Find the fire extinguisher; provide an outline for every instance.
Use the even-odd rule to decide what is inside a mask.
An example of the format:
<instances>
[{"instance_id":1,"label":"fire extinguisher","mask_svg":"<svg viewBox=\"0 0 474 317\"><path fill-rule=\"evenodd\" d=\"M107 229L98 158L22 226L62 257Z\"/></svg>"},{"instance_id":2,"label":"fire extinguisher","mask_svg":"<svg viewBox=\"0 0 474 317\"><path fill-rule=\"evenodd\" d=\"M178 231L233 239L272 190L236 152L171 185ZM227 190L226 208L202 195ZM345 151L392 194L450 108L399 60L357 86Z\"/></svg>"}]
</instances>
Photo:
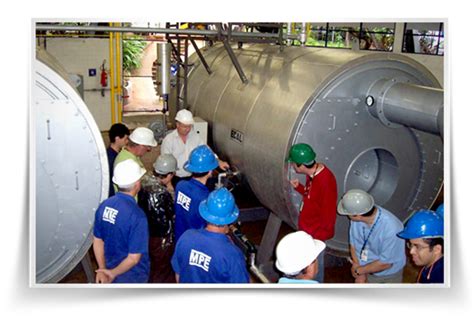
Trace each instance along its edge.
<instances>
[{"instance_id":1,"label":"fire extinguisher","mask_svg":"<svg viewBox=\"0 0 474 317\"><path fill-rule=\"evenodd\" d=\"M101 93L103 97L105 96L104 92L104 88L107 87L108 83L108 76L105 67L106 60L104 60L102 64L100 69L101 69L100 83L102 88Z\"/></svg>"}]
</instances>

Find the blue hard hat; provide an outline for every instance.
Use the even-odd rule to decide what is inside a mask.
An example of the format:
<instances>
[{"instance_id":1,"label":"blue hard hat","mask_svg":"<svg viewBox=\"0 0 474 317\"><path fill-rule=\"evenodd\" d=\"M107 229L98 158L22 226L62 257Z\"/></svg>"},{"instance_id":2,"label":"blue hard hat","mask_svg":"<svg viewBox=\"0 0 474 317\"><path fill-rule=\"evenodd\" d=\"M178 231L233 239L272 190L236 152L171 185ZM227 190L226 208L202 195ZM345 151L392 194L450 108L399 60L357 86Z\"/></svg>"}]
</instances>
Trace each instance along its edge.
<instances>
[{"instance_id":1,"label":"blue hard hat","mask_svg":"<svg viewBox=\"0 0 474 317\"><path fill-rule=\"evenodd\" d=\"M201 173L210 171L218 167L218 161L215 155L211 149L206 145L200 145L193 150L190 154L189 159L184 165L184 169L190 172L197 173Z\"/></svg>"},{"instance_id":2,"label":"blue hard hat","mask_svg":"<svg viewBox=\"0 0 474 317\"><path fill-rule=\"evenodd\" d=\"M440 204L436 210L436 213L440 216L444 218L444 203L443 203L441 204Z\"/></svg>"},{"instance_id":3,"label":"blue hard hat","mask_svg":"<svg viewBox=\"0 0 474 317\"><path fill-rule=\"evenodd\" d=\"M408 220L403 231L402 231L397 234L400 238L407 239L427 238L444 237L444 227L443 218L433 211L429 210L423 210L423 209L414 213Z\"/></svg>"},{"instance_id":4,"label":"blue hard hat","mask_svg":"<svg viewBox=\"0 0 474 317\"><path fill-rule=\"evenodd\" d=\"M207 199L201 202L199 206L199 212L202 218L206 220L209 223L217 225L225 225L230 224L237 220L239 214L239 210L235 203L233 195L225 188L220 188L210 193Z\"/></svg>"}]
</instances>

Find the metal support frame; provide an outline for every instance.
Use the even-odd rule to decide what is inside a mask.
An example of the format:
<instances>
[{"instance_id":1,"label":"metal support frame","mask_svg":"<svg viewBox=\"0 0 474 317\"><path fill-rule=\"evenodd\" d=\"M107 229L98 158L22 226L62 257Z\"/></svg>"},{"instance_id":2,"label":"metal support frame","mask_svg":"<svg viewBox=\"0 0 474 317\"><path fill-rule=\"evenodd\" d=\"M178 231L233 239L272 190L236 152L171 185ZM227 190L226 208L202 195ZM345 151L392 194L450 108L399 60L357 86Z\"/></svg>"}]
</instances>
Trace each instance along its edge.
<instances>
[{"instance_id":1,"label":"metal support frame","mask_svg":"<svg viewBox=\"0 0 474 317\"><path fill-rule=\"evenodd\" d=\"M199 58L209 75L212 74L212 70L210 68L201 52L194 39L190 37L191 44L192 44Z\"/></svg>"},{"instance_id":2,"label":"metal support frame","mask_svg":"<svg viewBox=\"0 0 474 317\"><path fill-rule=\"evenodd\" d=\"M89 252L87 252L81 261L81 264L84 271L86 275L88 283L94 283L95 281L95 276Z\"/></svg>"},{"instance_id":3,"label":"metal support frame","mask_svg":"<svg viewBox=\"0 0 474 317\"><path fill-rule=\"evenodd\" d=\"M213 39L217 38L221 35L227 35L228 31L200 30L186 29L154 28L132 27L105 27L99 26L69 26L37 23L35 27L37 31L71 31L94 32L123 32L142 33L147 34L151 33L164 34L202 36ZM253 38L268 39L279 39L281 35L272 33L242 32L232 32L232 41L236 38L249 39ZM284 39L297 39L297 36L289 36L284 34Z\"/></svg>"},{"instance_id":4,"label":"metal support frame","mask_svg":"<svg viewBox=\"0 0 474 317\"><path fill-rule=\"evenodd\" d=\"M187 108L187 104L188 78L189 67L188 63L189 59L188 56L189 36L184 39L184 63L183 70L184 68L183 84L183 107L181 108Z\"/></svg>"},{"instance_id":5,"label":"metal support frame","mask_svg":"<svg viewBox=\"0 0 474 317\"><path fill-rule=\"evenodd\" d=\"M227 52L239 76L242 82L242 83L247 84L248 82L248 80L239 63L236 56L231 47L228 41L229 40L223 39L222 41Z\"/></svg>"},{"instance_id":6,"label":"metal support frame","mask_svg":"<svg viewBox=\"0 0 474 317\"><path fill-rule=\"evenodd\" d=\"M273 263L271 260L275 247L277 238L281 227L282 221L278 216L273 213L270 213L264 232L261 243L258 249L256 262L258 267L267 275L271 276L276 274L273 269Z\"/></svg>"},{"instance_id":7,"label":"metal support frame","mask_svg":"<svg viewBox=\"0 0 474 317\"><path fill-rule=\"evenodd\" d=\"M102 32L122 32L145 33L158 33L165 34L168 42L172 43L172 48L174 55L178 61L184 68L188 67L186 62L183 62L180 56L180 39L179 35L187 35L185 41L186 53L187 51L187 41L191 38L191 43L194 47L199 57L209 74L213 73L212 72L191 36L203 36L209 39L216 39L222 41L227 52L242 82L247 85L248 81L230 45L230 41L247 42L276 42L280 45L280 50L283 50L283 42L292 36L283 33L282 23L278 24L279 30L278 34L272 33L242 32L232 32L232 26L240 23L229 23L229 28L223 31L222 23L216 23L217 31L209 30L194 30L190 29L184 30L179 29L178 23L174 25L177 29L172 29L170 23L166 23L166 28L121 27L82 26L70 26L43 24L36 23L36 31L56 30L69 31L80 31L89 32L93 31ZM169 35L176 35L178 49L173 44ZM186 98L184 96L183 105L178 100L177 107L181 108L186 106ZM257 23L251 23L248 25L260 25ZM180 87L179 77L177 87ZM186 92L186 86L183 86L184 92ZM187 77L187 70L183 76Z\"/></svg>"}]
</instances>

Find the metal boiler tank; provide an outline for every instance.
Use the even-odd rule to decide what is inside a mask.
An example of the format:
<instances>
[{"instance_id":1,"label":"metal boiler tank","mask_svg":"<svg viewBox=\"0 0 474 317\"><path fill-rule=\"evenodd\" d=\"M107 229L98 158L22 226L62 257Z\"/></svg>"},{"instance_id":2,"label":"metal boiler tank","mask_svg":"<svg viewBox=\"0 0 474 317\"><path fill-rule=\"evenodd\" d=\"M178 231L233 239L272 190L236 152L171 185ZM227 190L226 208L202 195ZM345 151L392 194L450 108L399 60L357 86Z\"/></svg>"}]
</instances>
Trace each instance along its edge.
<instances>
[{"instance_id":1,"label":"metal boiler tank","mask_svg":"<svg viewBox=\"0 0 474 317\"><path fill-rule=\"evenodd\" d=\"M317 154L317 160L330 168L336 176L339 198L350 188L361 188L372 194L378 204L390 210L403 221L416 209L430 207L438 195L443 182L443 163L442 120L443 93L437 80L424 66L405 56L388 53L374 53L299 47L285 47L282 51L278 46L254 44L235 51L238 61L249 80L247 84L242 83L225 49L219 45L203 50L203 54L213 73L209 75L196 55L190 61L195 64L188 76L188 106L194 114L209 122L212 131L210 135L217 153L241 171L260 202L293 228L297 227L301 197L289 184L289 179L297 178L304 183L304 176L295 174L285 161L291 144L302 142L311 144ZM348 249L348 219L338 215L335 237L327 243L330 248L343 251Z\"/></svg>"},{"instance_id":2,"label":"metal boiler tank","mask_svg":"<svg viewBox=\"0 0 474 317\"><path fill-rule=\"evenodd\" d=\"M34 226L32 230L35 279L36 283L56 283L64 277L82 260L92 244L92 232L95 211L99 204L108 196L109 176L107 156L102 137L96 123L84 102L68 80L69 76L54 58L42 50L38 50L33 64L32 89L32 99L31 104L33 140L31 148L32 156L31 162L33 191L35 199L32 204L32 213Z\"/></svg>"}]
</instances>

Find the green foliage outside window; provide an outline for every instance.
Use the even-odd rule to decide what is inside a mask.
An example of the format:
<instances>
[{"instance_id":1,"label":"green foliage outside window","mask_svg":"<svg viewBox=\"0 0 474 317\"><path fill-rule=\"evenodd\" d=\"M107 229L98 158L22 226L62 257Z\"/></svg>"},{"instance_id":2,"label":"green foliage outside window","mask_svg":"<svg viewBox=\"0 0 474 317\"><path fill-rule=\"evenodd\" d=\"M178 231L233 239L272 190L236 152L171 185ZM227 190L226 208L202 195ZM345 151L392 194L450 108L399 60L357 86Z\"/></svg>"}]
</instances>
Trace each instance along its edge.
<instances>
[{"instance_id":1,"label":"green foliage outside window","mask_svg":"<svg viewBox=\"0 0 474 317\"><path fill-rule=\"evenodd\" d=\"M133 70L138 69L141 65L141 58L144 50L148 42L143 41L140 36L135 35L123 40L122 50L123 58L123 71L129 73Z\"/></svg>"}]
</instances>

